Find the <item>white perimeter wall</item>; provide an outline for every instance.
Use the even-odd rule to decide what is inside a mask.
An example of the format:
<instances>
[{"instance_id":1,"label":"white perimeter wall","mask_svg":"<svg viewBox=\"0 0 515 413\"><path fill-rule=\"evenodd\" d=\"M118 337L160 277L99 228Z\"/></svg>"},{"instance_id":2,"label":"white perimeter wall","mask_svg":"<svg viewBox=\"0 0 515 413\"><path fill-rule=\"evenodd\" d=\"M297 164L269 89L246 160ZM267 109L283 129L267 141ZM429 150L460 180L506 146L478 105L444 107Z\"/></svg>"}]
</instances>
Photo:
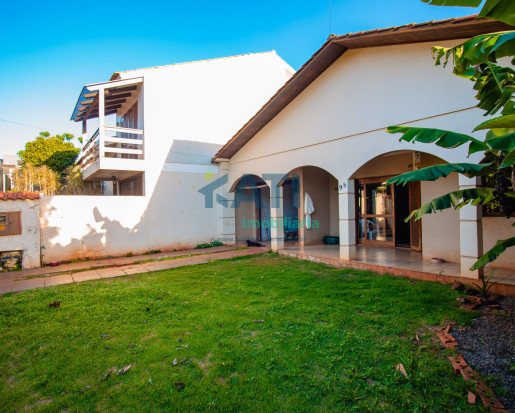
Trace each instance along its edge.
<instances>
[{"instance_id":1,"label":"white perimeter wall","mask_svg":"<svg viewBox=\"0 0 515 413\"><path fill-rule=\"evenodd\" d=\"M41 225L43 252L43 262L72 260L78 258L124 255L130 252L136 254L155 249L166 250L188 248L215 238L218 234L218 208L204 208L204 195L197 191L207 183L205 173L171 172L163 171L156 185L156 189L152 196L119 196L115 197L95 196L44 196L41 200ZM210 179L216 179L216 174Z\"/></svg>"},{"instance_id":2,"label":"white perimeter wall","mask_svg":"<svg viewBox=\"0 0 515 413\"><path fill-rule=\"evenodd\" d=\"M34 268L40 266L40 237L39 214L39 200L9 200L7 201L0 201L0 212L12 212L21 211L21 235L5 236L0 236L0 252L7 251L22 251L22 268Z\"/></svg>"}]
</instances>

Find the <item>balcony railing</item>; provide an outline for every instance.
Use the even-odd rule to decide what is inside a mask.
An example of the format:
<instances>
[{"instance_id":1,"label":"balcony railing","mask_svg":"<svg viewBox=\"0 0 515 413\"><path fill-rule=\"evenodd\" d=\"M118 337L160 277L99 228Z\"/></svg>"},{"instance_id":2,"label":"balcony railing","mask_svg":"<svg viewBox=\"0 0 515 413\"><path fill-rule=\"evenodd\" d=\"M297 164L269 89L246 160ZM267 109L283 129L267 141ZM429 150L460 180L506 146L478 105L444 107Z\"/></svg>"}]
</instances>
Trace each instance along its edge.
<instances>
[{"instance_id":1,"label":"balcony railing","mask_svg":"<svg viewBox=\"0 0 515 413\"><path fill-rule=\"evenodd\" d=\"M97 129L84 146L82 152L82 156L80 160L81 169L84 170L96 161L103 158L134 159L144 159L143 144L143 130L119 127L105 126L103 130Z\"/></svg>"}]
</instances>

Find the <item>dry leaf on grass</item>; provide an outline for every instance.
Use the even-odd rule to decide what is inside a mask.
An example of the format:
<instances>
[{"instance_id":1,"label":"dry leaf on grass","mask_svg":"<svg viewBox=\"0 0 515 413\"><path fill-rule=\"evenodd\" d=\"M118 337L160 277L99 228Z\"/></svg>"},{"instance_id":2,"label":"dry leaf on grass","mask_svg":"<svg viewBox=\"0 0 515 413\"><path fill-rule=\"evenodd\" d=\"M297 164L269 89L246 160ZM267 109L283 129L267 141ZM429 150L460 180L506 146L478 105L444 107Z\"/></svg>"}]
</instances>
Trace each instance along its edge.
<instances>
[{"instance_id":1,"label":"dry leaf on grass","mask_svg":"<svg viewBox=\"0 0 515 413\"><path fill-rule=\"evenodd\" d=\"M117 375L125 374L132 366L130 363L129 365L122 368L123 369L118 370Z\"/></svg>"},{"instance_id":2,"label":"dry leaf on grass","mask_svg":"<svg viewBox=\"0 0 515 413\"><path fill-rule=\"evenodd\" d=\"M408 378L408 376L404 366L402 363L398 363L400 364L396 364L395 367L404 377Z\"/></svg>"},{"instance_id":3,"label":"dry leaf on grass","mask_svg":"<svg viewBox=\"0 0 515 413\"><path fill-rule=\"evenodd\" d=\"M52 307L59 308L60 306L60 301L57 301L47 304L48 307Z\"/></svg>"}]
</instances>

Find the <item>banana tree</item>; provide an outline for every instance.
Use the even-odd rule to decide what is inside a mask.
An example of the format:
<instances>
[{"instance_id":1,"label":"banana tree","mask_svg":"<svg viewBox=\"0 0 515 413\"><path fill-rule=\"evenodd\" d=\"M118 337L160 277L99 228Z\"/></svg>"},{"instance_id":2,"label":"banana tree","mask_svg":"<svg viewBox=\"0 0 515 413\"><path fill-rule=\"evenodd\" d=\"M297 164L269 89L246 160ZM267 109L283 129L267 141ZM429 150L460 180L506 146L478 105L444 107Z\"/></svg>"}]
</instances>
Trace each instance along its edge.
<instances>
[{"instance_id":1,"label":"banana tree","mask_svg":"<svg viewBox=\"0 0 515 413\"><path fill-rule=\"evenodd\" d=\"M483 140L468 135L440 129L394 126L387 128L388 133L403 133L399 141L430 143L450 150L468 144L468 155L483 152L481 163L458 163L437 165L409 172L390 179L386 183L393 184L405 184L412 181L432 181L446 177L452 173L459 173L469 177L484 177L485 181L494 182L492 186L455 191L439 196L411 213L406 222L412 218L417 220L426 214L450 208L458 209L468 204L475 205L486 205L495 203L499 208L502 215L509 219L515 212L515 71L510 67L499 65L498 59L512 59L510 63L515 64L515 31L508 31L480 35L452 48L433 47L433 54L437 65L445 65L452 59L454 67L453 72L458 76L468 78L474 82L474 88L477 92L476 98L479 102L477 106L485 111L485 116L500 112L500 116L488 120L475 127L472 131L487 131ZM487 0L480 14L515 25L515 2L502 0ZM475 270L498 258L506 249L515 245L515 236L507 239L500 240L472 266L470 270ZM478 6L481 1L471 0L422 0L437 5L455 5Z\"/></svg>"}]
</instances>

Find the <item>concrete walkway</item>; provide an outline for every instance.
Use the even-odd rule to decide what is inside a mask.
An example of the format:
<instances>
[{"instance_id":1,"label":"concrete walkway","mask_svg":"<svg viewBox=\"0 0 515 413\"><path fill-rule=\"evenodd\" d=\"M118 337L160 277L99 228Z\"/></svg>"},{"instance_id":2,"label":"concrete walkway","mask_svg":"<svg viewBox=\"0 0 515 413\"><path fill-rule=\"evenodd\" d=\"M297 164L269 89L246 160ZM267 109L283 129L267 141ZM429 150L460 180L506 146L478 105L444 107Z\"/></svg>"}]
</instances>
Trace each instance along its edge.
<instances>
[{"instance_id":1,"label":"concrete walkway","mask_svg":"<svg viewBox=\"0 0 515 413\"><path fill-rule=\"evenodd\" d=\"M112 278L134 274L143 273L211 262L211 261L249 255L260 254L268 251L268 247L255 247L242 249L238 246L232 245L202 249L186 250L128 257L112 258L65 264L54 267L44 267L27 270L0 273L0 294L71 283L99 279Z\"/></svg>"}]
</instances>

